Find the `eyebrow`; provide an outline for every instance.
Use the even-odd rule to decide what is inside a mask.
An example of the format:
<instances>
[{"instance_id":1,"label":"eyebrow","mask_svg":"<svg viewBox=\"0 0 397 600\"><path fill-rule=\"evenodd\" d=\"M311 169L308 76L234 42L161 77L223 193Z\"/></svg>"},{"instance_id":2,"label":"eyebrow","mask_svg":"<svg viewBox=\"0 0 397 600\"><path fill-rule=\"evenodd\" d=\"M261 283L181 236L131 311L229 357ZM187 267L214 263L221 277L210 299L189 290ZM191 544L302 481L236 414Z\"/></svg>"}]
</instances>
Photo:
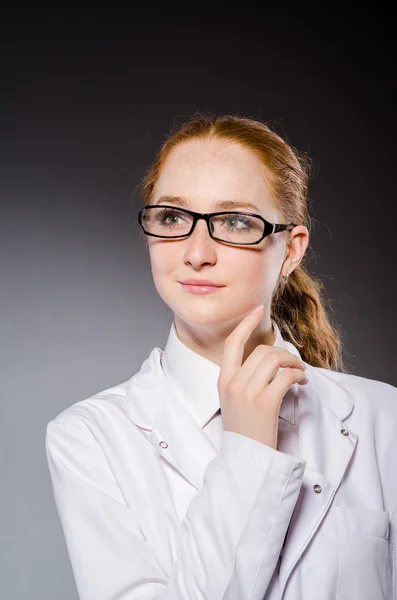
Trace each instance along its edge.
<instances>
[{"instance_id":1,"label":"eyebrow","mask_svg":"<svg viewBox=\"0 0 397 600\"><path fill-rule=\"evenodd\" d=\"M261 213L260 212L259 208L255 205L249 202L241 200L220 200L215 203L214 208L218 208L221 210L230 210L234 209L238 207L256 211L257 213ZM182 196L162 195L157 200L154 204L172 203L180 206L187 207L189 203L186 198Z\"/></svg>"}]
</instances>

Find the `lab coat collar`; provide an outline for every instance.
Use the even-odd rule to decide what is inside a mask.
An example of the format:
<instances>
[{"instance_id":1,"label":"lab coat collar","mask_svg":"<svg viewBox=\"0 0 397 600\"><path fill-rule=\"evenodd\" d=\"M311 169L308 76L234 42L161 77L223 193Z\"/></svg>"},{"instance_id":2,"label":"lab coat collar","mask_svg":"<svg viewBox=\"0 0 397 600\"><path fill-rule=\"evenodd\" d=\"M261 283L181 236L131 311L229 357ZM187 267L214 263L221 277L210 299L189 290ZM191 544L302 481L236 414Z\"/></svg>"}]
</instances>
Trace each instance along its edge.
<instances>
[{"instance_id":1,"label":"lab coat collar","mask_svg":"<svg viewBox=\"0 0 397 600\"><path fill-rule=\"evenodd\" d=\"M161 357L161 363L165 374L172 384L180 393L179 395L185 406L200 427L203 428L206 424L220 408L220 404L217 383L221 367L187 347L179 338L176 329L175 323L173 320L167 342ZM298 384L294 384L285 395L280 406L279 417L296 426L297 410ZM271 319L273 334L275 340L273 346L291 351L300 358L300 354L295 347L290 344L291 348L287 346L275 321Z\"/></svg>"}]
</instances>

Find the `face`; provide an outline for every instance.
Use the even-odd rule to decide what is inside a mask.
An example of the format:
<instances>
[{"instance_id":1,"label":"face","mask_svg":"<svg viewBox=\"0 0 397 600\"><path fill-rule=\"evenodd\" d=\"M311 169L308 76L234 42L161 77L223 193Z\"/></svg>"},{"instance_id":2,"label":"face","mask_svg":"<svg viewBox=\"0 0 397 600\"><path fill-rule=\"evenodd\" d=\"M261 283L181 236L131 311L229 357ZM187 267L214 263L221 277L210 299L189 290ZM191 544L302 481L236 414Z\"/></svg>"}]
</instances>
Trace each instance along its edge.
<instances>
[{"instance_id":1,"label":"face","mask_svg":"<svg viewBox=\"0 0 397 600\"><path fill-rule=\"evenodd\" d=\"M199 219L192 234L187 238L168 240L148 236L147 238L154 283L160 296L173 312L177 325L205 330L215 335L228 329L257 306L264 303L264 319L270 321L271 296L280 274L286 254L288 231L267 236L260 244L251 246L234 246L211 239L205 221ZM155 187L151 203L173 204L169 201L159 201L162 195L184 197L187 201L185 208L202 213L221 211L215 204L221 200L236 201L234 209L259 214L272 223L279 223L281 217L258 159L250 152L236 143L217 139L209 141L196 140L183 143L176 147L167 160ZM180 282L188 278L207 279L224 286L209 294L201 295L190 293ZM252 202L258 209L241 208L239 201Z\"/></svg>"}]
</instances>

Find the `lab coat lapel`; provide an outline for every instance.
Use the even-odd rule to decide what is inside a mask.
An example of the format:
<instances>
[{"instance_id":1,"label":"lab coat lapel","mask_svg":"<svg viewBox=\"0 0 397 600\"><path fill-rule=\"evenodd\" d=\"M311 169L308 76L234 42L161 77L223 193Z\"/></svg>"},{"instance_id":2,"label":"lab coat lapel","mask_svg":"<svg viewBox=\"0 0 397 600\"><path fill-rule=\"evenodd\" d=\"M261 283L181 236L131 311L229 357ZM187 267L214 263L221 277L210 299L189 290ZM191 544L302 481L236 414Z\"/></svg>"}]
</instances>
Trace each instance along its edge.
<instances>
[{"instance_id":1,"label":"lab coat lapel","mask_svg":"<svg viewBox=\"0 0 397 600\"><path fill-rule=\"evenodd\" d=\"M161 456L176 468L199 492L202 488L204 473L210 461L218 454L216 449L209 439L177 397L164 373L159 372L159 378L161 382L158 395L158 410L150 438L151 443L156 447Z\"/></svg>"},{"instance_id":2,"label":"lab coat lapel","mask_svg":"<svg viewBox=\"0 0 397 600\"><path fill-rule=\"evenodd\" d=\"M310 541L315 534L329 508L353 455L358 439L357 434L348 429L343 423L354 407L353 398L339 385L337 385L325 374L306 364L309 383L300 387L299 412L299 455L306 463L300 495L294 510L287 535L289 540L285 545L279 573L280 594L281 598L289 576ZM341 430L349 430L349 435L342 434Z\"/></svg>"},{"instance_id":3,"label":"lab coat lapel","mask_svg":"<svg viewBox=\"0 0 397 600\"><path fill-rule=\"evenodd\" d=\"M161 367L159 349L156 348L129 386L129 395L135 399L128 404L128 414L135 424L142 428L150 431L149 440L161 456L174 467L200 492L202 486L204 473L210 460L217 456L217 451L209 439L177 397Z\"/></svg>"}]
</instances>

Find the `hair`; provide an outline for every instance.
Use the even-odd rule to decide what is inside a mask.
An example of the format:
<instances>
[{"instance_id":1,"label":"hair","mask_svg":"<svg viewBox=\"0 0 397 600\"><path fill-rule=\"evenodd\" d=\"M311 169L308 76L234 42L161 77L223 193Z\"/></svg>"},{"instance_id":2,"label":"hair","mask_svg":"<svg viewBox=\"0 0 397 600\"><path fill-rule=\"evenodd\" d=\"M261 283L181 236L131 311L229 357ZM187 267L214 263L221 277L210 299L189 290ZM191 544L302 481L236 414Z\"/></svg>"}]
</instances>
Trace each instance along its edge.
<instances>
[{"instance_id":1,"label":"hair","mask_svg":"<svg viewBox=\"0 0 397 600\"><path fill-rule=\"evenodd\" d=\"M145 206L151 203L154 188L168 156L178 145L191 140L202 140L221 139L240 144L254 154L259 161L265 173L278 209L286 223L303 224L310 231L312 222L307 210L307 197L308 183L311 172L311 161L281 137L266 123L249 118L233 115L217 116L211 113L205 114L196 112L188 121L173 127L158 151L154 161L146 172L138 185ZM343 362L341 334L336 324L332 323L328 313L333 311L330 303L323 295L323 285L320 280L309 273L304 264L306 255L290 274L286 283L283 277L279 278L272 295L271 310L271 317L277 324L284 339L298 347L303 360L312 366L346 372Z\"/></svg>"}]
</instances>

